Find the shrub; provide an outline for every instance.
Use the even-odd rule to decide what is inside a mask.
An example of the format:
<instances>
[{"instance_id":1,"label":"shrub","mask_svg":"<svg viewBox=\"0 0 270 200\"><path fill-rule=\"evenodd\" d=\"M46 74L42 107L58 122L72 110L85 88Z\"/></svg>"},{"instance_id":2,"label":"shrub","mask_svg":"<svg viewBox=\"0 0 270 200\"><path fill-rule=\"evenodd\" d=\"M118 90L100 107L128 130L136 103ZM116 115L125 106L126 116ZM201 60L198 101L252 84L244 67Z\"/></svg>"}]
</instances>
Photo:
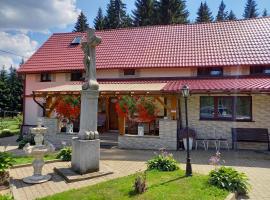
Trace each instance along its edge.
<instances>
[{"instance_id":1,"label":"shrub","mask_svg":"<svg viewBox=\"0 0 270 200\"><path fill-rule=\"evenodd\" d=\"M14 160L13 156L11 156L13 155L7 152L0 152L0 172L6 171L8 169L12 166L13 166Z\"/></svg>"},{"instance_id":2,"label":"shrub","mask_svg":"<svg viewBox=\"0 0 270 200\"><path fill-rule=\"evenodd\" d=\"M160 171L173 171L179 169L179 167L177 161L174 159L172 154L169 154L163 150L161 150L161 153L153 158L147 161L147 166L148 170L151 170L156 169Z\"/></svg>"},{"instance_id":3,"label":"shrub","mask_svg":"<svg viewBox=\"0 0 270 200\"><path fill-rule=\"evenodd\" d=\"M136 195L137 194L141 194L145 192L147 188L146 183L146 171L143 173L138 174L138 175L135 180L134 187Z\"/></svg>"},{"instance_id":4,"label":"shrub","mask_svg":"<svg viewBox=\"0 0 270 200\"><path fill-rule=\"evenodd\" d=\"M8 182L9 176L9 172L7 171L12 165L13 167L14 160L11 154L6 152L0 152L0 185L6 184Z\"/></svg>"},{"instance_id":5,"label":"shrub","mask_svg":"<svg viewBox=\"0 0 270 200\"><path fill-rule=\"evenodd\" d=\"M60 159L64 161L71 161L72 152L72 148L70 147L65 147L63 148L59 151L59 152L56 157L58 159Z\"/></svg>"},{"instance_id":6,"label":"shrub","mask_svg":"<svg viewBox=\"0 0 270 200\"><path fill-rule=\"evenodd\" d=\"M212 170L209 174L209 183L220 188L225 189L231 192L235 192L238 194L245 194L248 192L250 185L249 185L247 176L243 173L241 173L230 167L225 167L223 166L218 169Z\"/></svg>"},{"instance_id":7,"label":"shrub","mask_svg":"<svg viewBox=\"0 0 270 200\"><path fill-rule=\"evenodd\" d=\"M18 128L20 128L22 124L23 120L23 116L20 112L15 118L14 116L14 119L16 122L18 126Z\"/></svg>"},{"instance_id":8,"label":"shrub","mask_svg":"<svg viewBox=\"0 0 270 200\"><path fill-rule=\"evenodd\" d=\"M15 134L8 129L3 129L1 133L0 134L0 138L12 136Z\"/></svg>"},{"instance_id":9,"label":"shrub","mask_svg":"<svg viewBox=\"0 0 270 200\"><path fill-rule=\"evenodd\" d=\"M19 149L23 149L24 146L28 143L30 143L30 145L35 145L34 136L33 134L29 134L22 137L24 138L18 142L18 147ZM20 138L16 139L19 140L19 139Z\"/></svg>"},{"instance_id":10,"label":"shrub","mask_svg":"<svg viewBox=\"0 0 270 200\"><path fill-rule=\"evenodd\" d=\"M9 126L7 122L1 121L0 122L0 130L7 129Z\"/></svg>"},{"instance_id":11,"label":"shrub","mask_svg":"<svg viewBox=\"0 0 270 200\"><path fill-rule=\"evenodd\" d=\"M14 199L13 196L9 195L1 195L0 193L0 200L13 200Z\"/></svg>"}]
</instances>

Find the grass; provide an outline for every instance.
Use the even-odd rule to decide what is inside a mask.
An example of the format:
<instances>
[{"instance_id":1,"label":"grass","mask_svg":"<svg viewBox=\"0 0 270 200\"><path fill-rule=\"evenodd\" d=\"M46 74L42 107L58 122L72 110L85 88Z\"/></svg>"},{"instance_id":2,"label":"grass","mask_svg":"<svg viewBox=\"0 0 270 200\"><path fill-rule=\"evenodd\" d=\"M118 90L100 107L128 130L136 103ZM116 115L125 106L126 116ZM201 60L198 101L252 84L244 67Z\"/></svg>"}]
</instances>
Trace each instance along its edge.
<instances>
[{"instance_id":1,"label":"grass","mask_svg":"<svg viewBox=\"0 0 270 200\"><path fill-rule=\"evenodd\" d=\"M228 192L208 184L208 176L195 174L193 177L185 177L184 174L185 174L183 170L176 170L178 171L170 172L148 171L147 174L147 184L148 188L146 192L142 194L138 195L134 193L133 185L136 175L132 175L108 181L94 185L75 190L75 189L43 198L41 200L71 200L75 199L86 200L116 200L120 199L123 200L129 199L140 200L161 200L170 199L193 200L224 200L228 194Z\"/></svg>"},{"instance_id":2,"label":"grass","mask_svg":"<svg viewBox=\"0 0 270 200\"><path fill-rule=\"evenodd\" d=\"M32 163L33 159L33 157L31 156L14 156L15 163L14 164L14 165L27 164ZM54 154L48 154L44 156L44 159L45 161L52 160L56 159L56 153L52 153Z\"/></svg>"},{"instance_id":3,"label":"grass","mask_svg":"<svg viewBox=\"0 0 270 200\"><path fill-rule=\"evenodd\" d=\"M20 132L19 125L20 125L18 120L15 119L17 118L0 118L0 137L1 139L1 134L4 128L5 129L9 129L11 133L12 134L6 135L2 135L2 137L9 136L11 136L19 133Z\"/></svg>"}]
</instances>

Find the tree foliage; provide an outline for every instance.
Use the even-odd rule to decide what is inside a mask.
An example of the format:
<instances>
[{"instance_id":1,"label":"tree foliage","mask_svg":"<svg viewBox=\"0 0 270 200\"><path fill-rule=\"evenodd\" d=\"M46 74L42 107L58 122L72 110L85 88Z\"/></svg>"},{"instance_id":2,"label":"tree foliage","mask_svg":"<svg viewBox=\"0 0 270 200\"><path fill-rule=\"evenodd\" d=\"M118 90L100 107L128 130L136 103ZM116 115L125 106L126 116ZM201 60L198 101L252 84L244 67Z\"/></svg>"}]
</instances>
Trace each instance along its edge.
<instances>
[{"instance_id":1,"label":"tree foliage","mask_svg":"<svg viewBox=\"0 0 270 200\"><path fill-rule=\"evenodd\" d=\"M154 19L154 0L136 0L135 3L135 10L132 11L133 15L133 21L135 26L142 26L153 25L155 20Z\"/></svg>"},{"instance_id":2,"label":"tree foliage","mask_svg":"<svg viewBox=\"0 0 270 200\"><path fill-rule=\"evenodd\" d=\"M208 6L206 2L203 3L202 1L198 10L197 15L196 22L200 23L203 22L212 22L213 20L212 12L211 12L209 7Z\"/></svg>"},{"instance_id":3,"label":"tree foliage","mask_svg":"<svg viewBox=\"0 0 270 200\"><path fill-rule=\"evenodd\" d=\"M100 9L99 7L98 12L96 18L94 20L94 26L96 30L103 30L105 26L105 21L101 7Z\"/></svg>"},{"instance_id":4,"label":"tree foliage","mask_svg":"<svg viewBox=\"0 0 270 200\"><path fill-rule=\"evenodd\" d=\"M237 18L233 11L231 10L227 18L229 20L237 20Z\"/></svg>"},{"instance_id":5,"label":"tree foliage","mask_svg":"<svg viewBox=\"0 0 270 200\"><path fill-rule=\"evenodd\" d=\"M269 16L268 13L269 12L265 9L264 8L262 16L265 17Z\"/></svg>"},{"instance_id":6,"label":"tree foliage","mask_svg":"<svg viewBox=\"0 0 270 200\"><path fill-rule=\"evenodd\" d=\"M158 3L159 22L159 24L181 24L188 23L188 19L189 13L187 9L186 10L186 5L184 0L160 0Z\"/></svg>"},{"instance_id":7,"label":"tree foliage","mask_svg":"<svg viewBox=\"0 0 270 200\"><path fill-rule=\"evenodd\" d=\"M81 12L78 17L73 32L82 32L86 31L89 27L89 25L87 21L87 18L82 11Z\"/></svg>"},{"instance_id":8,"label":"tree foliage","mask_svg":"<svg viewBox=\"0 0 270 200\"><path fill-rule=\"evenodd\" d=\"M222 21L227 20L228 14L228 12L224 9L226 9L226 5L224 4L223 0L222 0L220 4L216 18L216 21Z\"/></svg>"},{"instance_id":9,"label":"tree foliage","mask_svg":"<svg viewBox=\"0 0 270 200\"><path fill-rule=\"evenodd\" d=\"M11 66L8 73L4 66L0 72L0 108L7 111L21 111L22 109L22 97L23 89L22 78L17 74L16 69Z\"/></svg>"},{"instance_id":10,"label":"tree foliage","mask_svg":"<svg viewBox=\"0 0 270 200\"><path fill-rule=\"evenodd\" d=\"M247 0L246 5L244 11L243 17L246 19L251 18L255 18L259 16L257 5L256 1L254 0Z\"/></svg>"},{"instance_id":11,"label":"tree foliage","mask_svg":"<svg viewBox=\"0 0 270 200\"><path fill-rule=\"evenodd\" d=\"M126 27L132 26L132 20L130 16L126 13L126 5L121 1L123 0L110 0L110 1L107 6L107 11L105 19L105 24L104 28L107 29L112 29Z\"/></svg>"}]
</instances>

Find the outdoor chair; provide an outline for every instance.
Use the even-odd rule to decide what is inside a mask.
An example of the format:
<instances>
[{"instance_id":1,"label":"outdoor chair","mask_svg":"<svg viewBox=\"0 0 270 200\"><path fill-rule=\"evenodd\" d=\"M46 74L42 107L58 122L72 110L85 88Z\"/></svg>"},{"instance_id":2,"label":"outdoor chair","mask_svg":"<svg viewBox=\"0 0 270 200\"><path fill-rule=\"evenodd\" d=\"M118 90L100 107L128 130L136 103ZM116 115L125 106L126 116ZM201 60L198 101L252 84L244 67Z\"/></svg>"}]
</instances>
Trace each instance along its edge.
<instances>
[{"instance_id":1,"label":"outdoor chair","mask_svg":"<svg viewBox=\"0 0 270 200\"><path fill-rule=\"evenodd\" d=\"M207 145L207 140L202 138L196 138L195 143L195 149L197 150L198 149L198 145L199 143L203 144L205 152L208 148Z\"/></svg>"}]
</instances>

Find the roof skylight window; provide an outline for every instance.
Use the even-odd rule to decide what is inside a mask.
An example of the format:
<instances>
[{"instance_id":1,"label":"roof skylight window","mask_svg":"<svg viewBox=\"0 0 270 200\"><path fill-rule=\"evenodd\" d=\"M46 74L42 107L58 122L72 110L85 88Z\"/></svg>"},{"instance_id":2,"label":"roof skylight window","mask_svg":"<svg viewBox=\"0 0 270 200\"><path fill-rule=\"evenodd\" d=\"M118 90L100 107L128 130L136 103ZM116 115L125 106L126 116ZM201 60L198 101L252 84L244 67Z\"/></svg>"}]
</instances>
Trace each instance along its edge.
<instances>
[{"instance_id":1,"label":"roof skylight window","mask_svg":"<svg viewBox=\"0 0 270 200\"><path fill-rule=\"evenodd\" d=\"M82 39L82 37L80 36L76 36L71 43L72 44L77 45L75 44L80 44Z\"/></svg>"}]
</instances>

